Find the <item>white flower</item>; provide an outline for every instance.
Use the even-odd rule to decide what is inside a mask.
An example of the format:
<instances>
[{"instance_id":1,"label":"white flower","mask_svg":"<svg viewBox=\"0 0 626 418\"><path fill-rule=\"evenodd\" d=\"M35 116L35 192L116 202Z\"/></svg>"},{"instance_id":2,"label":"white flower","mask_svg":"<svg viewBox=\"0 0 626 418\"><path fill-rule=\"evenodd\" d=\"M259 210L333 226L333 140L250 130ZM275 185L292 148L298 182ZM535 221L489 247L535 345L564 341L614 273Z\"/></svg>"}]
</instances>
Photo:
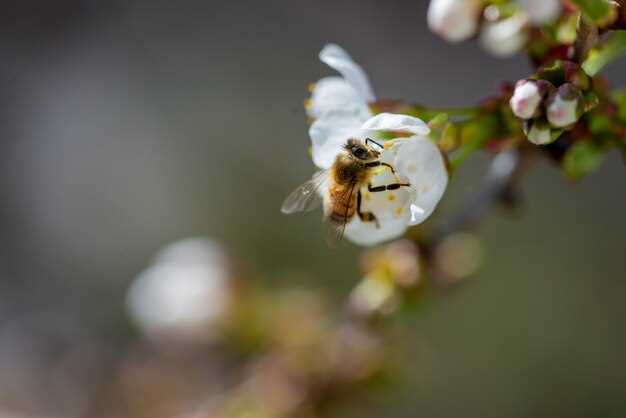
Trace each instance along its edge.
<instances>
[{"instance_id":1,"label":"white flower","mask_svg":"<svg viewBox=\"0 0 626 418\"><path fill-rule=\"evenodd\" d=\"M550 124L556 127L567 127L575 123L578 119L579 98L580 94L574 87L569 84L560 85L558 92L548 100L547 111L547 117Z\"/></svg>"},{"instance_id":2,"label":"white flower","mask_svg":"<svg viewBox=\"0 0 626 418\"><path fill-rule=\"evenodd\" d=\"M533 117L537 111L537 109L542 99L542 95L536 82L529 80L520 80L516 85L513 96L510 100L510 105L513 112L516 116L522 119L529 119Z\"/></svg>"},{"instance_id":3,"label":"white flower","mask_svg":"<svg viewBox=\"0 0 626 418\"><path fill-rule=\"evenodd\" d=\"M481 9L481 0L431 0L428 10L427 19L429 28L449 42L459 42L470 38L477 32Z\"/></svg>"},{"instance_id":4,"label":"white flower","mask_svg":"<svg viewBox=\"0 0 626 418\"><path fill-rule=\"evenodd\" d=\"M396 176L388 169L377 170L372 180L372 186L391 184L400 181L407 181L412 186L390 191L372 193L363 188L363 212L373 212L379 223L379 227L373 222L363 222L356 216L346 225L345 236L350 240L361 245L371 245L401 236L409 226L419 224L429 217L442 197L447 185L448 177L446 166L440 151L434 143L426 137L430 130L424 122L417 118L405 115L384 113L376 115L363 123L357 113L346 111L328 112L314 123L309 130L313 145L313 159L318 168L327 169L331 167L337 155L349 138L359 138L363 140L367 137L375 138L382 132L402 133L409 136L398 137L385 143L385 148L381 153L380 160L395 167ZM325 191L321 192L327 199Z\"/></svg>"},{"instance_id":5,"label":"white flower","mask_svg":"<svg viewBox=\"0 0 626 418\"><path fill-rule=\"evenodd\" d=\"M527 22L527 18L525 14L516 14L508 18L494 22L488 22L484 24L481 33L481 43L485 49L494 55L500 57L507 57L519 51L524 45L527 39L527 35L525 29Z\"/></svg>"},{"instance_id":6,"label":"white flower","mask_svg":"<svg viewBox=\"0 0 626 418\"><path fill-rule=\"evenodd\" d=\"M560 15L562 7L560 0L517 0L517 2L527 15L532 23L539 25L549 23L555 20Z\"/></svg>"},{"instance_id":7,"label":"white flower","mask_svg":"<svg viewBox=\"0 0 626 418\"><path fill-rule=\"evenodd\" d=\"M331 111L344 110L355 112L365 120L372 115L368 104L376 100L367 75L357 63L353 61L349 54L339 46L334 44L328 44L322 50L319 55L320 60L339 72L342 76L332 76L321 79L314 85L311 98L307 103L307 112L309 116L316 119Z\"/></svg>"},{"instance_id":8,"label":"white flower","mask_svg":"<svg viewBox=\"0 0 626 418\"><path fill-rule=\"evenodd\" d=\"M222 317L228 305L230 296L228 280L229 276L226 257L219 244L203 238L189 238L169 245L159 252L155 261L134 280L127 295L127 305L130 315L143 332L152 337L175 334L178 338L211 337L215 332L214 327Z\"/></svg>"}]
</instances>

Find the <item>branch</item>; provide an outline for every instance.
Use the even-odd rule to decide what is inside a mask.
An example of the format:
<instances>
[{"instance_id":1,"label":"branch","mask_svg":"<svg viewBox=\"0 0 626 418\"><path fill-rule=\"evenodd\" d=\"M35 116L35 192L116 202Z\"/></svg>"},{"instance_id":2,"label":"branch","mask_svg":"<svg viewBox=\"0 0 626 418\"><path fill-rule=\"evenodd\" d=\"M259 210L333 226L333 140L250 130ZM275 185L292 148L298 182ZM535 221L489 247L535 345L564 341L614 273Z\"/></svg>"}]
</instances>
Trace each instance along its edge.
<instances>
[{"instance_id":1,"label":"branch","mask_svg":"<svg viewBox=\"0 0 626 418\"><path fill-rule=\"evenodd\" d=\"M434 247L451 234L471 228L478 224L493 207L500 204L514 205L517 200L516 191L517 185L522 175L528 168L533 160L534 153L533 148L524 148L503 152L494 158L485 178L483 188L477 193L473 193L466 205L461 208L459 212L448 221L442 224L425 244L430 248Z\"/></svg>"}]
</instances>

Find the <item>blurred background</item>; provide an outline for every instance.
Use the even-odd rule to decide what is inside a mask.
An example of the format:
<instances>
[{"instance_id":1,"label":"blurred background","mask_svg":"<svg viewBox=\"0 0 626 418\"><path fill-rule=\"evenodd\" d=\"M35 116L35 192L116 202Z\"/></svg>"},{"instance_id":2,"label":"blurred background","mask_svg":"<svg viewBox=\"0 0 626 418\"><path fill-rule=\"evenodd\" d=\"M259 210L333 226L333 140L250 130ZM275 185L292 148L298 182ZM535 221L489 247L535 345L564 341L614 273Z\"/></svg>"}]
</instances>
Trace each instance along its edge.
<instances>
[{"instance_id":1,"label":"blurred background","mask_svg":"<svg viewBox=\"0 0 626 418\"><path fill-rule=\"evenodd\" d=\"M464 106L494 92L500 81L521 79L532 71L523 56L501 61L490 56L472 42L450 47L426 29L426 0L270 1L58 0L54 1L6 2L0 14L0 196L0 417L130 416L132 391L121 399L104 390L140 339L140 330L127 313L127 291L163 246L187 237L206 236L219 241L262 286L322 289L338 307L359 279L358 247L327 248L318 213L286 218L278 211L283 198L313 173L302 101L308 97L307 84L331 73L316 57L325 42L340 43L368 71L378 96L407 99L434 106ZM602 168L577 185L571 183L545 161L524 179L525 207L514 216L496 211L481 227L485 258L479 274L451 291L435 294L423 308L403 320L406 329L404 374L399 385L379 393L372 408L351 413L356 416L431 417L617 417L626 416L626 256L626 175L622 158L614 152ZM476 155L458 172L434 221L445 217L476 190L489 158ZM607 72L615 86L626 84L626 61L611 66Z\"/></svg>"}]
</instances>

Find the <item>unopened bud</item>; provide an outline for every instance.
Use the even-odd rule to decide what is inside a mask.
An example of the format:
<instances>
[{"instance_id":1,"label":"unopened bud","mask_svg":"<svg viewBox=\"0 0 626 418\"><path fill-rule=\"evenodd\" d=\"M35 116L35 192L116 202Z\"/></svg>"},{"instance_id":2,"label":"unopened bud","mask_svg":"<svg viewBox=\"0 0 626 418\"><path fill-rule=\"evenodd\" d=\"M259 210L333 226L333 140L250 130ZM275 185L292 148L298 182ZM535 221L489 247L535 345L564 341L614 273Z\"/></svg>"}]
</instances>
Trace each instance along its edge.
<instances>
[{"instance_id":1,"label":"unopened bud","mask_svg":"<svg viewBox=\"0 0 626 418\"><path fill-rule=\"evenodd\" d=\"M578 119L580 115L580 111L582 100L582 96L579 90L571 84L567 83L560 86L556 94L551 95L547 104L547 118L551 125L558 128L564 128L574 124Z\"/></svg>"},{"instance_id":2,"label":"unopened bud","mask_svg":"<svg viewBox=\"0 0 626 418\"><path fill-rule=\"evenodd\" d=\"M527 35L524 29L527 22L526 16L522 14L518 14L511 17L492 23L486 23L481 32L481 43L485 49L494 55L501 57L506 57L512 55L520 50L525 44L527 39Z\"/></svg>"},{"instance_id":3,"label":"unopened bud","mask_svg":"<svg viewBox=\"0 0 626 418\"><path fill-rule=\"evenodd\" d=\"M560 133L553 131L549 123L542 118L540 119L536 119L530 120L525 122L524 127L524 131L529 141L537 145L545 145L550 143L557 139Z\"/></svg>"},{"instance_id":4,"label":"unopened bud","mask_svg":"<svg viewBox=\"0 0 626 418\"><path fill-rule=\"evenodd\" d=\"M517 82L512 98L511 98L509 103L514 114L521 119L529 119L533 117L537 114L542 98L542 93L537 82L530 80L521 80Z\"/></svg>"},{"instance_id":5,"label":"unopened bud","mask_svg":"<svg viewBox=\"0 0 626 418\"><path fill-rule=\"evenodd\" d=\"M472 37L477 32L481 5L480 0L431 0L428 11L427 19L429 28L449 42L459 42Z\"/></svg>"}]
</instances>

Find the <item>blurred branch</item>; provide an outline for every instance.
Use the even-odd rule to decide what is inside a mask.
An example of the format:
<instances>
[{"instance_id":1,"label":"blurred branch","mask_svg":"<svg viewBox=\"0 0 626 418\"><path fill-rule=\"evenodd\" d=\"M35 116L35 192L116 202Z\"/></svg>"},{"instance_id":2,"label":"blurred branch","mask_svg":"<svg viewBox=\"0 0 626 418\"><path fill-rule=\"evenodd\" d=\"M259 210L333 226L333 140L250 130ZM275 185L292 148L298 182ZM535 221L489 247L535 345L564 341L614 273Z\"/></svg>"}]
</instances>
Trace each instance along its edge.
<instances>
[{"instance_id":1,"label":"blurred branch","mask_svg":"<svg viewBox=\"0 0 626 418\"><path fill-rule=\"evenodd\" d=\"M521 147L520 149L504 152L495 157L492 162L484 181L482 189L472 195L458 213L440 227L425 244L429 247L434 247L446 237L454 233L472 228L480 222L493 207L502 204L511 207L516 206L519 200L517 186L523 173L527 171L533 160L534 152L532 147Z\"/></svg>"}]
</instances>

